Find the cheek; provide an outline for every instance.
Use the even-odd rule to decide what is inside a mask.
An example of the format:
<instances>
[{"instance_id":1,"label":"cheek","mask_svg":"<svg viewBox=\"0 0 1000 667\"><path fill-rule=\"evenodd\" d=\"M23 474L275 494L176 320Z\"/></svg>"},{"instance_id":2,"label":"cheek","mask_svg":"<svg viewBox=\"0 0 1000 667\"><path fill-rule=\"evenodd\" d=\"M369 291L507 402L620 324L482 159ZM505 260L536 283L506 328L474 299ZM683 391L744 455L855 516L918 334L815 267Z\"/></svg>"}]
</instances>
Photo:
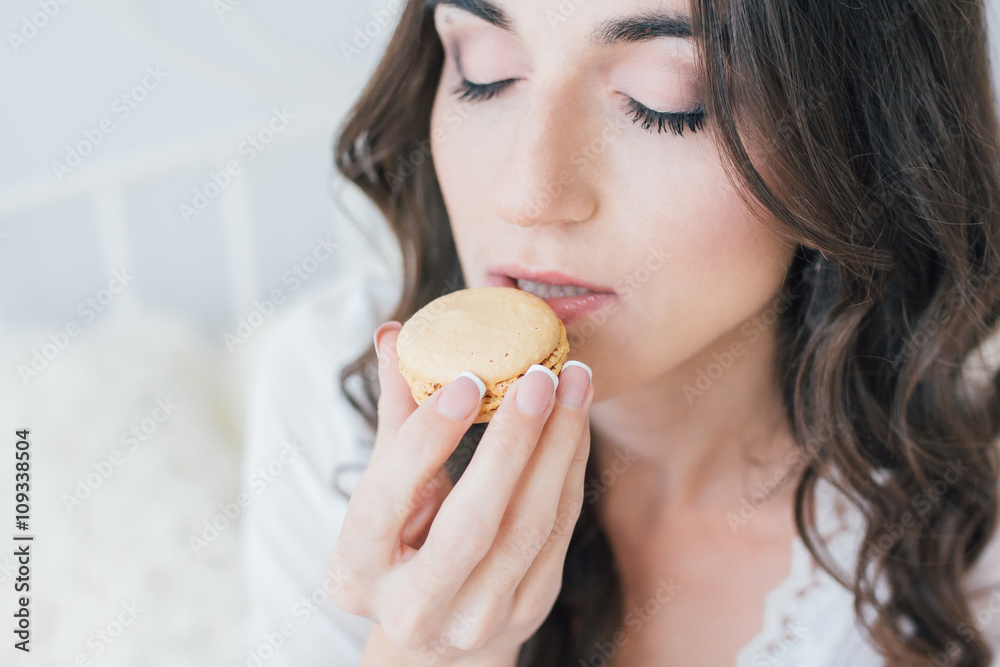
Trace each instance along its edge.
<instances>
[{"instance_id":1,"label":"cheek","mask_svg":"<svg viewBox=\"0 0 1000 667\"><path fill-rule=\"evenodd\" d=\"M618 173L628 174L629 183L615 179L619 192L631 192L633 196L617 197L617 219L627 223L631 261L623 269L634 285L631 313L645 320L649 331L669 331L673 345L661 347L660 352L677 362L744 321L769 302L780 285L790 258L791 247L776 237L761 220L756 219L728 181L709 137L688 137L669 140L669 160L661 142L658 152L638 146L627 146L631 167ZM655 266L653 249L671 254L661 267L651 271L643 267Z\"/></svg>"},{"instance_id":2,"label":"cheek","mask_svg":"<svg viewBox=\"0 0 1000 667\"><path fill-rule=\"evenodd\" d=\"M465 227L481 229L487 211L483 203L489 201L489 189L496 172L501 146L490 142L496 133L483 126L482 111L458 100L442 85L439 89L431 117L431 150L440 188L451 220L456 243L461 244L469 231Z\"/></svg>"},{"instance_id":3,"label":"cheek","mask_svg":"<svg viewBox=\"0 0 1000 667\"><path fill-rule=\"evenodd\" d=\"M622 146L624 155L616 156L618 179L604 195L605 201L617 201L620 208L615 216L622 224L619 229L630 229L629 235L635 248L662 246L673 255L666 268L671 284L708 287L733 274L746 276L753 267L782 263L777 247L782 245L751 212L729 183L710 138L699 134L695 137L672 138L665 142L650 142L645 147L638 141ZM625 196L613 194L616 190Z\"/></svg>"}]
</instances>

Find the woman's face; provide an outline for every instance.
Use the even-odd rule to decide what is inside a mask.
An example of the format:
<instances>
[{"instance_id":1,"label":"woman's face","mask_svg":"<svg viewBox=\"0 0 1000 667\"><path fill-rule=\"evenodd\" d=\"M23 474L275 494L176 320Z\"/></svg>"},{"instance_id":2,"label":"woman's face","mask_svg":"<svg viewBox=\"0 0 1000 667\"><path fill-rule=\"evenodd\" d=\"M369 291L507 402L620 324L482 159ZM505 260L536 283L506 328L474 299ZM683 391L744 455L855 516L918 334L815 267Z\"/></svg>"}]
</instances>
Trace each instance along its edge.
<instances>
[{"instance_id":1,"label":"woman's face","mask_svg":"<svg viewBox=\"0 0 1000 667\"><path fill-rule=\"evenodd\" d=\"M696 65L696 49L689 33L690 9L678 0L567 1L507 0L439 3L434 20L447 56L431 119L431 149L467 286L515 285L518 277L556 284L582 283L609 294L547 300L566 323L573 358L589 364L595 372L595 401L670 376L679 383L691 382L707 353L740 340L742 324L770 304L791 260L792 248L753 216L727 181L713 135L712 119L698 114L704 99ZM456 94L464 80L477 85Z\"/></svg>"}]
</instances>

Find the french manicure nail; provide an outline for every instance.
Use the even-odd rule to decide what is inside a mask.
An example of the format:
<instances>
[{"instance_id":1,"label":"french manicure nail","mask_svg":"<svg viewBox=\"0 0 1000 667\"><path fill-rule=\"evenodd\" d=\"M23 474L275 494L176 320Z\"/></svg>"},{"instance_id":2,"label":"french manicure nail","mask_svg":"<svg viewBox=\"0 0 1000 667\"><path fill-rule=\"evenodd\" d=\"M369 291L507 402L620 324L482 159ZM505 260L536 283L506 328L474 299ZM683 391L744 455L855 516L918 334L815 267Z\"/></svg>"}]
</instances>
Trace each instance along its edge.
<instances>
[{"instance_id":1,"label":"french manicure nail","mask_svg":"<svg viewBox=\"0 0 1000 667\"><path fill-rule=\"evenodd\" d=\"M569 377L565 378L563 390L558 397L559 402L567 407L574 409L578 408L583 404L592 380L592 370L585 364L576 360L571 360L564 363L560 372L560 376L568 367L577 366L581 366L587 373L588 379L583 381L582 376L576 377L577 373L571 373Z\"/></svg>"},{"instance_id":2,"label":"french manicure nail","mask_svg":"<svg viewBox=\"0 0 1000 667\"><path fill-rule=\"evenodd\" d=\"M474 409L478 410L486 390L485 385L481 379L473 373L468 371L464 371L439 391L442 393L437 402L437 411L456 422L467 418ZM469 382L462 381L462 378L466 378L475 384L475 388L469 387Z\"/></svg>"},{"instance_id":3,"label":"french manicure nail","mask_svg":"<svg viewBox=\"0 0 1000 667\"><path fill-rule=\"evenodd\" d=\"M590 367L584 363L576 360L568 360L563 364L562 369L573 366L579 366L585 369L592 382L592 371Z\"/></svg>"},{"instance_id":4,"label":"french manicure nail","mask_svg":"<svg viewBox=\"0 0 1000 667\"><path fill-rule=\"evenodd\" d=\"M523 412L532 415L538 415L545 411L559 383L558 377L551 369L539 364L533 364L527 371L521 380L517 390L515 399L518 406ZM551 382L528 380L533 372L542 372L550 378Z\"/></svg>"}]
</instances>

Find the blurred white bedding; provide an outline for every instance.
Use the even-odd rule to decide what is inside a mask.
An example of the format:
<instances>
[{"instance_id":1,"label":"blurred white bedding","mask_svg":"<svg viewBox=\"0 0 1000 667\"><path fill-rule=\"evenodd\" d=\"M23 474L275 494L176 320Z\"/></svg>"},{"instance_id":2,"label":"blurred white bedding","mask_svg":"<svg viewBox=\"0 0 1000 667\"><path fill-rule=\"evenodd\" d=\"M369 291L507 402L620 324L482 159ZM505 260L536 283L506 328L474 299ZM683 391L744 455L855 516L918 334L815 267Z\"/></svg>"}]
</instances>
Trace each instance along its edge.
<instances>
[{"instance_id":1,"label":"blurred white bedding","mask_svg":"<svg viewBox=\"0 0 1000 667\"><path fill-rule=\"evenodd\" d=\"M11 451L14 429L29 428L32 457L32 577L33 652L30 658L12 649L10 641L1 642L0 665L70 665L82 654L91 664L118 667L235 664L242 650L244 613L237 548L238 529L217 518L239 493L242 381L253 346L233 356L175 319L140 310L124 309L83 329L26 388L14 374L0 374L0 419L4 451ZM0 363L5 369L27 364L46 333L26 332L0 337ZM0 599L5 610L12 608L14 561L6 547L0 557ZM11 466L5 463L0 479L0 498L13 497ZM14 531L5 518L0 536L7 543ZM213 533L205 521L224 528Z\"/></svg>"}]
</instances>

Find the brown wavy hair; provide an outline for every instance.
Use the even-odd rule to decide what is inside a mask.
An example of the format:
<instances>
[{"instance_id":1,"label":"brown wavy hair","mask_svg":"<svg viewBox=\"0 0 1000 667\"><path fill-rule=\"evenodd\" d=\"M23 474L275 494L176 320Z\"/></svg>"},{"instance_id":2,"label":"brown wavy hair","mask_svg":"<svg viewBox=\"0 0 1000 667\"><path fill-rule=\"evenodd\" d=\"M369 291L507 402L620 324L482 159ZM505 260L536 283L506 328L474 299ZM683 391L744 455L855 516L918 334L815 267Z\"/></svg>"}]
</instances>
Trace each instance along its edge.
<instances>
[{"instance_id":1,"label":"brown wavy hair","mask_svg":"<svg viewBox=\"0 0 1000 667\"><path fill-rule=\"evenodd\" d=\"M1000 320L1000 141L982 0L923 0L811 3L782 0L694 0L692 20L707 97L704 103L731 181L748 205L775 220L797 249L782 289L792 299L779 318L776 368L796 442L813 444L795 481L795 522L799 534L817 561L854 595L856 620L892 665L924 665L930 657L966 667L987 667L992 652L974 625L962 580L994 533L998 519L998 436L1000 432L1000 373L986 366L981 350ZM443 51L429 12L413 0L406 7L382 60L340 129L335 150L336 167L376 204L398 238L404 263L403 293L391 319L402 321L435 297L465 286L429 147L430 114L443 64ZM520 651L520 667L575 666L590 659L595 642L609 641L622 621L621 584L609 544L592 503L585 503L566 556L561 593L545 622ZM857 506L867 521L853 576L838 570L814 528L815 488L820 479L829 480ZM374 429L378 391L375 353L371 349L341 371L343 392ZM955 461L964 468L960 483L940 484ZM914 500L933 487L936 501L915 509ZM475 425L465 436L474 446L486 425ZM885 595L874 591L880 576L889 584ZM588 480L600 477L588 464Z\"/></svg>"}]
</instances>

